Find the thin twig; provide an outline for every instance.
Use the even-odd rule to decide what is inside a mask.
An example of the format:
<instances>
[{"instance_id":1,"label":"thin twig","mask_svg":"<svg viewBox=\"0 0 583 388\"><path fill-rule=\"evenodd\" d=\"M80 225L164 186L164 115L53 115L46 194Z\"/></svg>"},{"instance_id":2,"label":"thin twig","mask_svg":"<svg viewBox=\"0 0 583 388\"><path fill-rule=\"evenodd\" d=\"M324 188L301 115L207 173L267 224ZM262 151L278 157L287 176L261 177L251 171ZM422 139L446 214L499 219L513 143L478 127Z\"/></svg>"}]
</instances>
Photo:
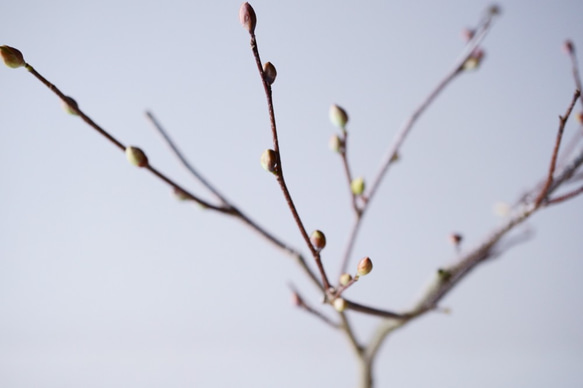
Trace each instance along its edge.
<instances>
[{"instance_id":1,"label":"thin twig","mask_svg":"<svg viewBox=\"0 0 583 388\"><path fill-rule=\"evenodd\" d=\"M237 218L254 230L267 240L294 258L312 281L321 291L323 288L316 276L307 264L302 254L297 250L291 247L265 229L240 210L233 204L217 189L197 171L182 153L168 133L151 112L145 113L152 123L155 129L161 134L173 153L180 161L185 168L198 180L206 187L227 207L231 209L231 215Z\"/></svg>"},{"instance_id":2,"label":"thin twig","mask_svg":"<svg viewBox=\"0 0 583 388\"><path fill-rule=\"evenodd\" d=\"M474 51L485 37L491 25L493 18L493 13L489 13L479 26L476 32L450 70L445 76L413 112L409 118L404 123L395 137L392 144L387 150L381 161L380 165L364 197L368 199L361 209L361 216L363 216L369 206L381 183L399 152L408 135L419 118L427 109L440 93L462 72L464 63L472 56ZM362 222L363 217L357 217L354 221L344 253L340 268L340 273L345 273L353 246Z\"/></svg>"},{"instance_id":3,"label":"thin twig","mask_svg":"<svg viewBox=\"0 0 583 388\"><path fill-rule=\"evenodd\" d=\"M295 303L297 307L301 308L307 312L311 314L322 321L326 324L336 329L342 328L342 325L333 321L322 313L309 305L305 301L305 300L299 293L293 285L290 285L290 289L292 290L294 299L295 299L294 303Z\"/></svg>"},{"instance_id":4,"label":"thin twig","mask_svg":"<svg viewBox=\"0 0 583 388\"><path fill-rule=\"evenodd\" d=\"M557 133L555 144L554 146L548 173L546 181L543 187L537 197L535 201L535 206L538 207L542 202L547 195L547 192L552 183L553 179L553 175L555 171L556 166L556 162L561 141L564 131L565 126L575 104L581 93L579 89L577 89L574 94L571 102L563 116L559 116L560 124Z\"/></svg>"},{"instance_id":5,"label":"thin twig","mask_svg":"<svg viewBox=\"0 0 583 388\"><path fill-rule=\"evenodd\" d=\"M267 100L268 109L273 141L273 145L277 160L277 169L276 174L279 185L294 219L306 244L315 260L322 279L324 290L330 289L330 284L325 271L321 260L319 251L311 244L310 239L297 210L294 203L284 178L281 156L278 139L276 122L273 103L271 86L267 81L264 72L258 49L256 38L254 32L250 32L251 38L251 47L264 89Z\"/></svg>"},{"instance_id":6,"label":"thin twig","mask_svg":"<svg viewBox=\"0 0 583 388\"><path fill-rule=\"evenodd\" d=\"M570 199L574 198L574 197L583 193L583 187L580 187L580 188L563 195L557 197L552 199L550 199L543 204L546 206L555 205Z\"/></svg>"},{"instance_id":7,"label":"thin twig","mask_svg":"<svg viewBox=\"0 0 583 388\"><path fill-rule=\"evenodd\" d=\"M347 179L348 187L351 197L352 206L355 213L356 217L360 217L361 211L357 203L356 199L357 197L354 193L351 186L353 178L348 160L348 146L348 135L347 131L343 129L342 132L342 139L341 137L342 146L340 152L340 154L345 174Z\"/></svg>"},{"instance_id":8,"label":"thin twig","mask_svg":"<svg viewBox=\"0 0 583 388\"><path fill-rule=\"evenodd\" d=\"M62 91L33 68L30 64L26 63L24 67L50 90L54 93L74 112L86 123L122 151L125 152L126 146L96 123L88 116L75 104L71 103L71 98L65 95ZM179 185L164 174L160 172L149 164L144 167L157 177L175 189L178 190L191 200L195 201L203 207L217 211L226 214L231 214L231 209L221 206L214 205L193 194Z\"/></svg>"}]
</instances>

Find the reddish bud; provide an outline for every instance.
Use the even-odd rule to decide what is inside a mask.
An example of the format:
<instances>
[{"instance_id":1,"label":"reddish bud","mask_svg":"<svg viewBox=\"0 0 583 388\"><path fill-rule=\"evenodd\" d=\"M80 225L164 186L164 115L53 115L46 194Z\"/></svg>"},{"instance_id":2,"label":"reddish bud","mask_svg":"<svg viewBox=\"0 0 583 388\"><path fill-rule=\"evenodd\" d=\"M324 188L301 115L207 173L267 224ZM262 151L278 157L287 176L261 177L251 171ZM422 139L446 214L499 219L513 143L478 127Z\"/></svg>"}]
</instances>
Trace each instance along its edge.
<instances>
[{"instance_id":1,"label":"reddish bud","mask_svg":"<svg viewBox=\"0 0 583 388\"><path fill-rule=\"evenodd\" d=\"M467 42L471 40L474 36L475 34L475 30L468 28L464 28L461 34L464 41Z\"/></svg>"},{"instance_id":2,"label":"reddish bud","mask_svg":"<svg viewBox=\"0 0 583 388\"><path fill-rule=\"evenodd\" d=\"M461 234L457 233L453 233L449 235L449 240L454 246L458 246L461 242L463 240L463 236Z\"/></svg>"},{"instance_id":3,"label":"reddish bud","mask_svg":"<svg viewBox=\"0 0 583 388\"><path fill-rule=\"evenodd\" d=\"M239 12L239 17L240 21L243 26L250 34L254 34L255 29L257 20L256 19L256 15L254 10L251 5L247 1L241 5Z\"/></svg>"},{"instance_id":4,"label":"reddish bud","mask_svg":"<svg viewBox=\"0 0 583 388\"><path fill-rule=\"evenodd\" d=\"M359 261L357 268L357 275L362 276L366 275L371 272L373 268L373 264L369 257L365 257Z\"/></svg>"},{"instance_id":5,"label":"reddish bud","mask_svg":"<svg viewBox=\"0 0 583 388\"><path fill-rule=\"evenodd\" d=\"M132 164L139 167L146 167L148 164L148 159L144 152L140 149L136 147L128 146L125 151L128 161Z\"/></svg>"},{"instance_id":6,"label":"reddish bud","mask_svg":"<svg viewBox=\"0 0 583 388\"><path fill-rule=\"evenodd\" d=\"M265 81L271 86L274 82L276 78L277 74L276 68L274 66L271 62L266 62L263 66L263 72Z\"/></svg>"},{"instance_id":7,"label":"reddish bud","mask_svg":"<svg viewBox=\"0 0 583 388\"><path fill-rule=\"evenodd\" d=\"M571 40L567 40L563 43L562 47L563 51L567 54L570 55L574 54L575 49L574 46L573 42Z\"/></svg>"},{"instance_id":8,"label":"reddish bud","mask_svg":"<svg viewBox=\"0 0 583 388\"><path fill-rule=\"evenodd\" d=\"M317 251L321 251L326 245L326 238L324 234L324 233L319 230L315 230L310 236L310 240L313 246Z\"/></svg>"},{"instance_id":9,"label":"reddish bud","mask_svg":"<svg viewBox=\"0 0 583 388\"><path fill-rule=\"evenodd\" d=\"M18 68L23 66L27 63L24 61L23 54L17 49L3 44L0 48L0 55L6 66L13 68Z\"/></svg>"},{"instance_id":10,"label":"reddish bud","mask_svg":"<svg viewBox=\"0 0 583 388\"><path fill-rule=\"evenodd\" d=\"M583 111L576 114L576 120L580 123L578 124L583 124Z\"/></svg>"},{"instance_id":11,"label":"reddish bud","mask_svg":"<svg viewBox=\"0 0 583 388\"><path fill-rule=\"evenodd\" d=\"M293 292L291 297L291 301L294 306L300 307L303 305L303 301L302 299L297 292Z\"/></svg>"}]
</instances>

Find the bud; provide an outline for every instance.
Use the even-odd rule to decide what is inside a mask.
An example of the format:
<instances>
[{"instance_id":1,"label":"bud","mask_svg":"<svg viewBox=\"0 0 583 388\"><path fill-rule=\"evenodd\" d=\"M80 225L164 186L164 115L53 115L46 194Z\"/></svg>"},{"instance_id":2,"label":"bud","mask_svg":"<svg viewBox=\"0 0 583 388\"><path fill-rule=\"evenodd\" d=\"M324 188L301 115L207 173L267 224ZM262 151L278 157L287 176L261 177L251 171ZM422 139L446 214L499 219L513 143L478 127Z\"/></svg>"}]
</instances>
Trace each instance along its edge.
<instances>
[{"instance_id":1,"label":"bud","mask_svg":"<svg viewBox=\"0 0 583 388\"><path fill-rule=\"evenodd\" d=\"M177 187L173 187L173 195L174 195L176 199L183 201L190 200L191 198L188 194L179 188Z\"/></svg>"},{"instance_id":2,"label":"bud","mask_svg":"<svg viewBox=\"0 0 583 388\"><path fill-rule=\"evenodd\" d=\"M324 234L319 230L314 230L316 231L313 231L310 237L310 240L314 248L318 251L320 251L325 247L326 243L326 238Z\"/></svg>"},{"instance_id":3,"label":"bud","mask_svg":"<svg viewBox=\"0 0 583 388\"><path fill-rule=\"evenodd\" d=\"M336 298L335 300L334 298L333 304L334 308L339 312L341 312L345 310L347 305L346 301L342 298Z\"/></svg>"},{"instance_id":4,"label":"bud","mask_svg":"<svg viewBox=\"0 0 583 388\"><path fill-rule=\"evenodd\" d=\"M352 282L352 277L351 275L347 273L343 273L340 277L339 279L339 283L343 286L346 286L351 280Z\"/></svg>"},{"instance_id":5,"label":"bud","mask_svg":"<svg viewBox=\"0 0 583 388\"><path fill-rule=\"evenodd\" d=\"M467 71L477 69L481 63L485 55L484 51L480 48L476 48L464 63L462 66L463 69Z\"/></svg>"},{"instance_id":6,"label":"bud","mask_svg":"<svg viewBox=\"0 0 583 388\"><path fill-rule=\"evenodd\" d=\"M395 152L391 158L390 161L392 163L394 163L400 160L401 157L399 153L397 152Z\"/></svg>"},{"instance_id":7,"label":"bud","mask_svg":"<svg viewBox=\"0 0 583 388\"><path fill-rule=\"evenodd\" d=\"M291 301L294 306L300 307L304 304L302 299L297 292L293 292L291 297Z\"/></svg>"},{"instance_id":8,"label":"bud","mask_svg":"<svg viewBox=\"0 0 583 388\"><path fill-rule=\"evenodd\" d=\"M343 151L344 145L342 140L339 136L335 134L330 138L329 143L329 148L333 151L339 153Z\"/></svg>"},{"instance_id":9,"label":"bud","mask_svg":"<svg viewBox=\"0 0 583 388\"><path fill-rule=\"evenodd\" d=\"M23 66L27 63L24 61L23 54L17 49L3 44L0 48L0 55L6 66L13 68L18 68Z\"/></svg>"},{"instance_id":10,"label":"bud","mask_svg":"<svg viewBox=\"0 0 583 388\"><path fill-rule=\"evenodd\" d=\"M136 147L128 146L125 151L128 161L132 164L139 167L146 167L148 164L148 159L144 152L139 148Z\"/></svg>"},{"instance_id":11,"label":"bud","mask_svg":"<svg viewBox=\"0 0 583 388\"><path fill-rule=\"evenodd\" d=\"M330 107L329 113L329 117L332 124L340 128L340 129L345 130L345 127L348 121L348 116L345 110L342 108L335 104Z\"/></svg>"},{"instance_id":12,"label":"bud","mask_svg":"<svg viewBox=\"0 0 583 388\"><path fill-rule=\"evenodd\" d=\"M261 165L265 170L274 174L278 173L277 172L277 156L274 150L270 149L266 149L262 154L260 159Z\"/></svg>"},{"instance_id":13,"label":"bud","mask_svg":"<svg viewBox=\"0 0 583 388\"><path fill-rule=\"evenodd\" d=\"M468 28L464 28L461 33L462 39L466 42L470 41L474 36L475 34L475 30Z\"/></svg>"},{"instance_id":14,"label":"bud","mask_svg":"<svg viewBox=\"0 0 583 388\"><path fill-rule=\"evenodd\" d=\"M277 74L276 68L274 66L271 62L266 62L263 66L264 79L269 85L273 84L276 78Z\"/></svg>"},{"instance_id":15,"label":"bud","mask_svg":"<svg viewBox=\"0 0 583 388\"><path fill-rule=\"evenodd\" d=\"M501 9L498 5L494 4L489 7L488 12L493 16L501 14Z\"/></svg>"},{"instance_id":16,"label":"bud","mask_svg":"<svg viewBox=\"0 0 583 388\"><path fill-rule=\"evenodd\" d=\"M574 53L575 50L573 42L570 40L566 40L563 44L562 48L565 53L569 55L575 54Z\"/></svg>"},{"instance_id":17,"label":"bud","mask_svg":"<svg viewBox=\"0 0 583 388\"><path fill-rule=\"evenodd\" d=\"M243 26L250 34L254 34L255 29L257 20L256 19L256 15L254 10L251 5L247 1L241 5L239 12L239 17L240 21Z\"/></svg>"},{"instance_id":18,"label":"bud","mask_svg":"<svg viewBox=\"0 0 583 388\"><path fill-rule=\"evenodd\" d=\"M463 238L463 237L461 234L457 233L453 233L449 235L449 240L454 246L458 246L461 242Z\"/></svg>"},{"instance_id":19,"label":"bud","mask_svg":"<svg viewBox=\"0 0 583 388\"><path fill-rule=\"evenodd\" d=\"M583 124L583 111L576 114L576 120L580 123L578 124Z\"/></svg>"},{"instance_id":20,"label":"bud","mask_svg":"<svg viewBox=\"0 0 583 388\"><path fill-rule=\"evenodd\" d=\"M63 101L62 105L64 110L68 113L72 115L78 115L77 112L71 107L78 109L78 105L76 101L72 98L66 95L65 100L67 101Z\"/></svg>"},{"instance_id":21,"label":"bud","mask_svg":"<svg viewBox=\"0 0 583 388\"><path fill-rule=\"evenodd\" d=\"M351 190L354 195L361 195L364 191L365 187L365 183L363 178L362 177L358 177L358 178L353 179L350 185Z\"/></svg>"},{"instance_id":22,"label":"bud","mask_svg":"<svg viewBox=\"0 0 583 388\"><path fill-rule=\"evenodd\" d=\"M365 257L359 261L357 268L357 273L359 276L363 276L368 274L372 271L373 267L373 264L369 257Z\"/></svg>"}]
</instances>

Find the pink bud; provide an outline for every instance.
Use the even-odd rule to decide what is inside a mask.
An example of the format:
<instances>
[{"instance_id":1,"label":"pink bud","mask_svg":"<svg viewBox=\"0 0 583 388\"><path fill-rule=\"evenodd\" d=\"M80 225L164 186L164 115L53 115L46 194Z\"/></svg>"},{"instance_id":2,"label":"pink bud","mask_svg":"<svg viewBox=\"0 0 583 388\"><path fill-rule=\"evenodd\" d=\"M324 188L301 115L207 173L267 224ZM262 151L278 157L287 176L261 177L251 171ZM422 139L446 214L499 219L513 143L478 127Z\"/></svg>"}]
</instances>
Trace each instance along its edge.
<instances>
[{"instance_id":1,"label":"pink bud","mask_svg":"<svg viewBox=\"0 0 583 388\"><path fill-rule=\"evenodd\" d=\"M240 21L243 26L250 34L254 34L255 29L257 20L256 19L256 15L254 10L251 5L247 1L241 5L239 12L239 17Z\"/></svg>"}]
</instances>

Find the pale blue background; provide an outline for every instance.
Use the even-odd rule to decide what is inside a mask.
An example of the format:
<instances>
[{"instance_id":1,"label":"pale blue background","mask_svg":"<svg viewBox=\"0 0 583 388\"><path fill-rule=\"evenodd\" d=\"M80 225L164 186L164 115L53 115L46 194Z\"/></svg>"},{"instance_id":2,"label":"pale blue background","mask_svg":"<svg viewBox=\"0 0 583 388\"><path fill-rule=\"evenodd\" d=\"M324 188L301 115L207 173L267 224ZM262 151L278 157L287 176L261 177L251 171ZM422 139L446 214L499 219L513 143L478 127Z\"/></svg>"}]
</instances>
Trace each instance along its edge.
<instances>
[{"instance_id":1,"label":"pale blue background","mask_svg":"<svg viewBox=\"0 0 583 388\"><path fill-rule=\"evenodd\" d=\"M308 300L317 305L319 297L288 258L234 220L174 200L161 182L129 165L122 154L76 118L64 114L56 97L24 71L1 67L0 82L0 387L355 387L357 369L345 338L289 304L288 281L299 285ZM238 22L239 1L21 1L0 4L0 43L19 47L33 66L78 101L82 109L124 142L145 148L153 164L205 196L178 165L145 120L143 110L152 108L195 165L238 205L287 241L303 249L303 244L274 180L259 167L259 156L270 144L267 110L246 34ZM583 1L501 1L503 14L485 42L486 58L481 70L463 76L426 112L403 150L403 158L380 189L355 250L355 256L370 255L376 270L348 293L354 299L397 310L409 306L433 270L455 258L446 235L461 230L470 246L500 222L491 212L494 202L514 200L546 172L558 121L574 91L569 62L559 47L569 37L583 53ZM308 229L321 228L329 237L323 260L334 276L352 218L340 162L326 147L334 128L328 123L328 106L336 101L350 113L350 157L355 174L370 178L400 123L449 68L463 46L460 30L477 22L487 1L292 1L256 1L259 46L264 60L273 61L279 72L274 94L287 180ZM535 231L534 239L475 272L444 301L453 315L431 314L396 333L384 346L376 365L379 387L579 387L583 385L583 290L582 197L539 214L526 226ZM359 339L367 337L376 320L355 315ZM572 121L567 128L567 139L578 129Z\"/></svg>"}]
</instances>

